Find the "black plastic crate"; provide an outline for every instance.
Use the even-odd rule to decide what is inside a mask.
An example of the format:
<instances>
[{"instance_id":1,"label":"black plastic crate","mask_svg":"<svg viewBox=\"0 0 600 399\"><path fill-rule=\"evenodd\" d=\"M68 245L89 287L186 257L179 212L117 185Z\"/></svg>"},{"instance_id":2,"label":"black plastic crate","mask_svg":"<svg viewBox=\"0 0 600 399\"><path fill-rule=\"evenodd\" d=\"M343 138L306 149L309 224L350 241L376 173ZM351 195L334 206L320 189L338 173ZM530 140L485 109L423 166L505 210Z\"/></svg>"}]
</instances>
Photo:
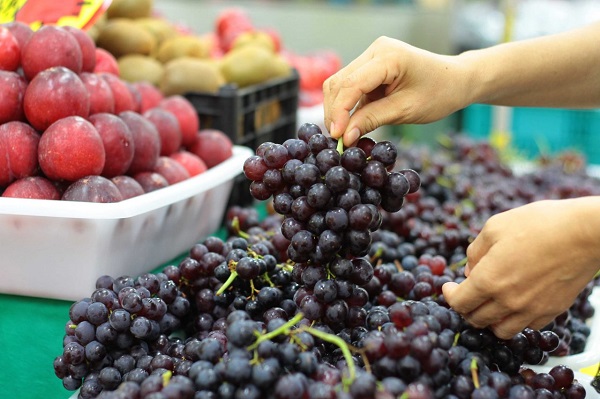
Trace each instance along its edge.
<instances>
[{"instance_id":1,"label":"black plastic crate","mask_svg":"<svg viewBox=\"0 0 600 399\"><path fill-rule=\"evenodd\" d=\"M194 105L199 117L202 129L211 128L221 130L229 136L234 144L246 146L254 150L262 143L269 141L277 143L282 143L289 138L296 137L297 129L297 116L299 93L299 75L295 69L289 77L272 79L264 83L242 88L230 84L222 86L217 93L189 93L184 96ZM231 205L249 206L254 202L249 193L250 181L240 174L235 180L229 203Z\"/></svg>"}]
</instances>

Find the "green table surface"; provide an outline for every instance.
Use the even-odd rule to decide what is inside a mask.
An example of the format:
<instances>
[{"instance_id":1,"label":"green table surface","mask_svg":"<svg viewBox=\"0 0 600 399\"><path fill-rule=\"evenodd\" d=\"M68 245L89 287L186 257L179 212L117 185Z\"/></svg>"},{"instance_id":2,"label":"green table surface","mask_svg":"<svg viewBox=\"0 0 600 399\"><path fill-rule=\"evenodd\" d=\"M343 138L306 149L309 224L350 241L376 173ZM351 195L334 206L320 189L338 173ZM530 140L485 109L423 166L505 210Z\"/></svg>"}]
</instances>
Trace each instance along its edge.
<instances>
[{"instance_id":1,"label":"green table surface","mask_svg":"<svg viewBox=\"0 0 600 399\"><path fill-rule=\"evenodd\" d=\"M62 385L62 381L54 375L53 362L56 357L62 354L62 343L65 325L69 318L69 309L74 301L68 301L12 295L0 294L0 368L0 398L13 399L69 399L75 392L66 390ZM153 270L156 272L163 269L166 265L179 263L186 254L183 254ZM226 230L222 228L213 234L222 238L226 237Z\"/></svg>"}]
</instances>

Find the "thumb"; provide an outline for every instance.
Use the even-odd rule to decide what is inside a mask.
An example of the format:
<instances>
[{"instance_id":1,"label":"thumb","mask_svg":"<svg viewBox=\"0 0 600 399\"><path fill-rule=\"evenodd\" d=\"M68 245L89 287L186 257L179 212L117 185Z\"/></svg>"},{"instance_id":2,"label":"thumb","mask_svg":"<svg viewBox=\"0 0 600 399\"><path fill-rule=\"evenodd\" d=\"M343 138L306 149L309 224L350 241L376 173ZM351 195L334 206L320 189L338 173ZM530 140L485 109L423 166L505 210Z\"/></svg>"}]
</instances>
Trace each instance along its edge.
<instances>
[{"instance_id":1,"label":"thumb","mask_svg":"<svg viewBox=\"0 0 600 399\"><path fill-rule=\"evenodd\" d=\"M364 135L384 125L392 124L397 121L398 117L395 111L399 108L388 97L384 97L375 101L369 102L361 101L360 107L356 108L350 117L349 123L344 136L344 144L348 146L352 145L360 136Z\"/></svg>"},{"instance_id":2,"label":"thumb","mask_svg":"<svg viewBox=\"0 0 600 399\"><path fill-rule=\"evenodd\" d=\"M458 287L458 284L455 282L447 282L442 285L442 291L447 303L449 298L453 297L455 291Z\"/></svg>"}]
</instances>

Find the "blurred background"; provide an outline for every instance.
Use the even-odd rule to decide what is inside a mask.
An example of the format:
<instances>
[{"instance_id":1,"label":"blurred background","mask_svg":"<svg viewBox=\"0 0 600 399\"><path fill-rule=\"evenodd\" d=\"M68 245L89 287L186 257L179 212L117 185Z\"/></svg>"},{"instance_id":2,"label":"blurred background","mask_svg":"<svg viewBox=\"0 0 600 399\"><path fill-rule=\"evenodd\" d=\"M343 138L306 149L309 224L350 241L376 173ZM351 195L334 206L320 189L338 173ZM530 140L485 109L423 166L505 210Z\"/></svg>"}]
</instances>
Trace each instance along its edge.
<instances>
[{"instance_id":1,"label":"blurred background","mask_svg":"<svg viewBox=\"0 0 600 399\"><path fill-rule=\"evenodd\" d=\"M330 50L338 55L343 66L355 58L376 38L383 35L397 38L421 48L444 54L455 54L466 50L489 46L508 40L519 40L568 30L600 19L600 2L592 0L356 0L227 1L155 0L155 9L170 20L182 24L197 32L213 31L215 21L225 7L240 7L246 11L255 25L279 31L284 48L299 54L309 54L318 50ZM441 121L426 125L408 125L381 129L378 133L400 135L412 140L432 141L436 135L449 131L460 131L478 138L490 137L499 142L510 142L525 157L572 148L585 152L590 162L600 164L600 131L600 113L591 110L504 109L482 105L474 105ZM320 123L320 103L302 108L297 121Z\"/></svg>"}]
</instances>

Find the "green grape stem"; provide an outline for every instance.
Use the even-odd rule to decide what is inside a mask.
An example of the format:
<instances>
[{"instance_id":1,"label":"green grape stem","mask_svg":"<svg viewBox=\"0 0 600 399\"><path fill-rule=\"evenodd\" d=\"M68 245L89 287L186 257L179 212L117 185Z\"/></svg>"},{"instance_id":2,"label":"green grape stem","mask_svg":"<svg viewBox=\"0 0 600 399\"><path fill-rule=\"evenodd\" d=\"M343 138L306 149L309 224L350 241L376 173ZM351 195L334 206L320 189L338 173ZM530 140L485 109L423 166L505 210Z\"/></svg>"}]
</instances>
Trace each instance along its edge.
<instances>
[{"instance_id":1,"label":"green grape stem","mask_svg":"<svg viewBox=\"0 0 600 399\"><path fill-rule=\"evenodd\" d=\"M465 257L460 260L450 265L449 267L452 271L456 271L459 267L465 266L467 263L467 257Z\"/></svg>"},{"instance_id":2,"label":"green grape stem","mask_svg":"<svg viewBox=\"0 0 600 399\"><path fill-rule=\"evenodd\" d=\"M341 136L338 140L337 147L338 148L336 148L339 154L342 155L344 151L344 148L343 139Z\"/></svg>"},{"instance_id":3,"label":"green grape stem","mask_svg":"<svg viewBox=\"0 0 600 399\"><path fill-rule=\"evenodd\" d=\"M232 284L235 279L238 275L238 273L234 270L232 270L230 275L228 279L226 281L219 289L215 294L218 296L219 295L223 294Z\"/></svg>"},{"instance_id":4,"label":"green grape stem","mask_svg":"<svg viewBox=\"0 0 600 399\"><path fill-rule=\"evenodd\" d=\"M290 329L303 319L304 315L300 312L294 316L294 317L284 324L276 329L267 334L263 334L257 331L257 340L247 348L250 351L256 349L261 342L269 340L278 336L282 334L286 334L286 335L290 333Z\"/></svg>"},{"instance_id":5,"label":"green grape stem","mask_svg":"<svg viewBox=\"0 0 600 399\"><path fill-rule=\"evenodd\" d=\"M451 346L456 346L458 345L458 341L460 337L460 333L457 332L454 337L453 345Z\"/></svg>"},{"instance_id":6,"label":"green grape stem","mask_svg":"<svg viewBox=\"0 0 600 399\"><path fill-rule=\"evenodd\" d=\"M479 380L478 371L477 359L473 356L470 366L473 383L475 388L478 389L480 388L480 384Z\"/></svg>"},{"instance_id":7,"label":"green grape stem","mask_svg":"<svg viewBox=\"0 0 600 399\"><path fill-rule=\"evenodd\" d=\"M343 384L345 389L349 388L350 384L354 381L356 376L355 365L347 343L341 338L333 334L326 333L315 328L307 326L304 326L299 329L306 332L324 341L335 345L340 348L345 359L348 365L349 377L347 378L343 378Z\"/></svg>"},{"instance_id":8,"label":"green grape stem","mask_svg":"<svg viewBox=\"0 0 600 399\"><path fill-rule=\"evenodd\" d=\"M166 387L169 383L173 373L171 373L173 372L169 370L162 374L162 383L163 387Z\"/></svg>"},{"instance_id":9,"label":"green grape stem","mask_svg":"<svg viewBox=\"0 0 600 399\"><path fill-rule=\"evenodd\" d=\"M245 239L246 239L250 238L249 234L248 234L240 229L239 219L236 215L232 220L231 226L234 233Z\"/></svg>"}]
</instances>

